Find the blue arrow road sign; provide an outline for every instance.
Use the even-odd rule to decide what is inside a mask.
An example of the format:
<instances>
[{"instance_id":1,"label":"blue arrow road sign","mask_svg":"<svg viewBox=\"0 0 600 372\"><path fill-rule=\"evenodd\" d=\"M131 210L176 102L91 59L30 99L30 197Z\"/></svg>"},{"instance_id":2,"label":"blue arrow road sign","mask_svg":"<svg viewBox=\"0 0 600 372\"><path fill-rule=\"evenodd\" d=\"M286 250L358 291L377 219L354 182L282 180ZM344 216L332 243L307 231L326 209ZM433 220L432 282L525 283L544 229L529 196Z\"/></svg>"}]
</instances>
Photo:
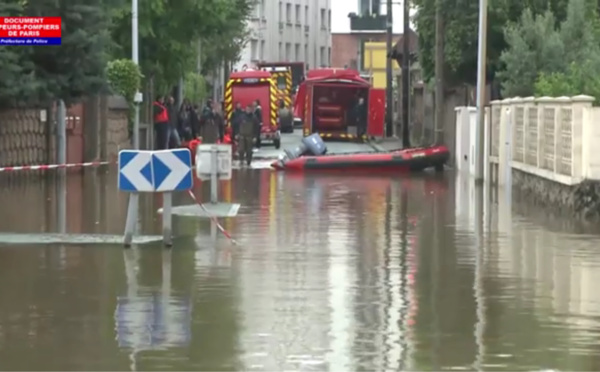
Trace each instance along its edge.
<instances>
[{"instance_id":1,"label":"blue arrow road sign","mask_svg":"<svg viewBox=\"0 0 600 372\"><path fill-rule=\"evenodd\" d=\"M193 181L191 156L191 152L187 149L175 149L173 150L154 151L152 158L153 180L155 191L159 192L182 191L191 189L193 186Z\"/></svg>"},{"instance_id":2,"label":"blue arrow road sign","mask_svg":"<svg viewBox=\"0 0 600 372\"><path fill-rule=\"evenodd\" d=\"M123 150L119 152L119 173L118 184L119 190L129 192L166 192L190 190L193 186L193 181L191 155L189 149L174 149L172 150L151 151L129 150Z\"/></svg>"},{"instance_id":3,"label":"blue arrow road sign","mask_svg":"<svg viewBox=\"0 0 600 372\"><path fill-rule=\"evenodd\" d=\"M132 192L154 192L154 185L152 177L152 151L126 150L119 151L118 162L119 169L118 184L118 190Z\"/></svg>"}]
</instances>

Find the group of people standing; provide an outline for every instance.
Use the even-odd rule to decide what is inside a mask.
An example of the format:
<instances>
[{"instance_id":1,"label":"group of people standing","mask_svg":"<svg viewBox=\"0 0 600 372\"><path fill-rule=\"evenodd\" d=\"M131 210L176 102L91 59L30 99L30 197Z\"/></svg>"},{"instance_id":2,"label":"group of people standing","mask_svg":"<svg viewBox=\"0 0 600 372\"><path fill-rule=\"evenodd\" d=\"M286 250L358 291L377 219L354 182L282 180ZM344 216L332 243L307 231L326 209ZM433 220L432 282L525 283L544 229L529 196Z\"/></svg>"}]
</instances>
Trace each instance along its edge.
<instances>
[{"instance_id":1,"label":"group of people standing","mask_svg":"<svg viewBox=\"0 0 600 372\"><path fill-rule=\"evenodd\" d=\"M201 136L203 143L216 143L223 140L225 132L225 119L223 111L223 106L213 102L212 100L207 100L205 106L201 108L197 105L192 105L189 100L185 99L179 108L178 108L172 96L160 97L153 103L154 127L156 142L155 146L158 150L181 147L182 141L188 142Z\"/></svg>"},{"instance_id":2,"label":"group of people standing","mask_svg":"<svg viewBox=\"0 0 600 372\"><path fill-rule=\"evenodd\" d=\"M156 149L160 150L180 147L183 141L189 141L200 138L203 144L224 142L226 122L223 103L217 104L209 99L201 110L198 105L191 105L187 98L178 109L172 96L158 98L153 104L155 139L156 137ZM237 103L231 118L231 136L237 143L238 152L241 162L251 163L254 146L260 149L260 133L263 121L260 101L256 100L243 110L241 103Z\"/></svg>"}]
</instances>

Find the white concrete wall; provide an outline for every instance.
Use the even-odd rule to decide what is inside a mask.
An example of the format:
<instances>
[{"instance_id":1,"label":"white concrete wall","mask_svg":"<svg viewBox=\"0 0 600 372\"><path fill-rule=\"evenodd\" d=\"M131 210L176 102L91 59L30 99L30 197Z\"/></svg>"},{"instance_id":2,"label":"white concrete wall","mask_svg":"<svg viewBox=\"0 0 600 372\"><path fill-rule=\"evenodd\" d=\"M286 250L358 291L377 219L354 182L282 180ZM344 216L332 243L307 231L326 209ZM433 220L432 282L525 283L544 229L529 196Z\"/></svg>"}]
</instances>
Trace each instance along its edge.
<instances>
[{"instance_id":1,"label":"white concrete wall","mask_svg":"<svg viewBox=\"0 0 600 372\"><path fill-rule=\"evenodd\" d=\"M496 164L498 169L497 180L500 186L512 184L511 174L513 168L566 185L574 185L586 179L600 180L600 151L594 151L600 141L600 108L592 107L593 97L580 95L573 97L513 98L492 102L485 129L486 137L486 179L490 178L490 164ZM458 170L474 175L474 158L471 153L474 149L474 108L460 107L456 109L457 151L456 157ZM467 163L465 156L469 158Z\"/></svg>"},{"instance_id":2,"label":"white concrete wall","mask_svg":"<svg viewBox=\"0 0 600 372\"><path fill-rule=\"evenodd\" d=\"M254 13L248 23L251 36L239 60L232 68L240 70L245 66L251 67L258 62L263 61L270 62L285 61L304 62L311 68L330 64L331 44L331 26L330 22L331 0L259 0Z\"/></svg>"}]
</instances>

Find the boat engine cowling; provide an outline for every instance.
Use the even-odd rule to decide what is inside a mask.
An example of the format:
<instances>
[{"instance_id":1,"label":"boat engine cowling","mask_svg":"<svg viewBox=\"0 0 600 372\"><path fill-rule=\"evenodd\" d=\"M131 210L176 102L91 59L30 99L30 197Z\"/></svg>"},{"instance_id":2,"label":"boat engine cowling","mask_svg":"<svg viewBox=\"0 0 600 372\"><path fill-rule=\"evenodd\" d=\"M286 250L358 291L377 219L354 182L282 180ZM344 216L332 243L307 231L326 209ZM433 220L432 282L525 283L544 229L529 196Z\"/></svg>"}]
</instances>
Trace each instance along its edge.
<instances>
[{"instance_id":1,"label":"boat engine cowling","mask_svg":"<svg viewBox=\"0 0 600 372\"><path fill-rule=\"evenodd\" d=\"M323 140L318 133L313 133L313 134L302 139L302 142L308 150L312 155L317 156L325 155L327 152L327 148Z\"/></svg>"},{"instance_id":2,"label":"boat engine cowling","mask_svg":"<svg viewBox=\"0 0 600 372\"><path fill-rule=\"evenodd\" d=\"M289 149L284 149L284 151L285 155L288 160L292 160L302 156L308 154L310 150L309 149L304 143L300 143L299 145L293 148Z\"/></svg>"}]
</instances>

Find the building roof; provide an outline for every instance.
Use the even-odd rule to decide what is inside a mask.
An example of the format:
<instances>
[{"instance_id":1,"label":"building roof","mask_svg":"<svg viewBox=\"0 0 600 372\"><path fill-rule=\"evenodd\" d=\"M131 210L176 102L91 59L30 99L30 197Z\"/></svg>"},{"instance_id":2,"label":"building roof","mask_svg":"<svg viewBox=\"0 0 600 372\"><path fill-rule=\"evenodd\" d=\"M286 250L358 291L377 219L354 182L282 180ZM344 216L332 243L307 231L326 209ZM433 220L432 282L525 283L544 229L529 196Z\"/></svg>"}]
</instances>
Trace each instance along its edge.
<instances>
[{"instance_id":1,"label":"building roof","mask_svg":"<svg viewBox=\"0 0 600 372\"><path fill-rule=\"evenodd\" d=\"M401 58L403 53L404 34L399 36L398 40L392 49L390 53L390 57L396 59ZM418 35L415 31L411 29L409 33L409 50L411 55L415 55L418 51Z\"/></svg>"}]
</instances>

